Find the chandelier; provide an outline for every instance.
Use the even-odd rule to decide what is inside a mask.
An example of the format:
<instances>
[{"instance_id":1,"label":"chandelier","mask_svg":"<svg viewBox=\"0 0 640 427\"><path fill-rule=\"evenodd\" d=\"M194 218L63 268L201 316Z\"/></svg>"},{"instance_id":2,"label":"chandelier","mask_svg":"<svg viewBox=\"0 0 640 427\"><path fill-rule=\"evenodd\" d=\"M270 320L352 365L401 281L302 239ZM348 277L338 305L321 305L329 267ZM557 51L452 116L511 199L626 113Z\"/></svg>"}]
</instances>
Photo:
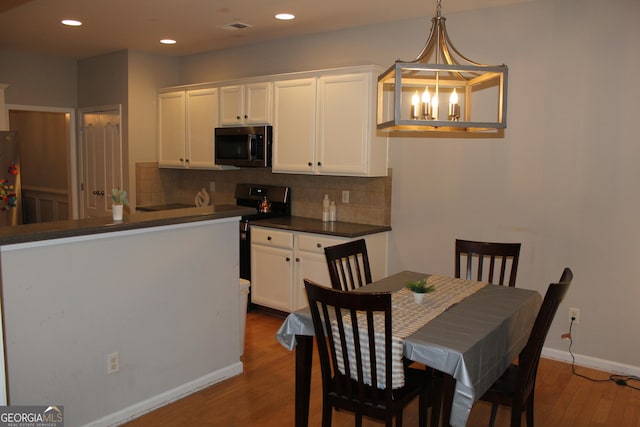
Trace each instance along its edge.
<instances>
[{"instance_id":1,"label":"chandelier","mask_svg":"<svg viewBox=\"0 0 640 427\"><path fill-rule=\"evenodd\" d=\"M460 132L495 132L506 127L506 107L508 70L506 65L486 65L468 59L454 47L446 31L445 22L446 18L441 15L441 0L437 0L436 16L432 18L432 25L429 37L422 51L415 60L408 62L398 60L378 78L377 128L382 130Z\"/></svg>"}]
</instances>

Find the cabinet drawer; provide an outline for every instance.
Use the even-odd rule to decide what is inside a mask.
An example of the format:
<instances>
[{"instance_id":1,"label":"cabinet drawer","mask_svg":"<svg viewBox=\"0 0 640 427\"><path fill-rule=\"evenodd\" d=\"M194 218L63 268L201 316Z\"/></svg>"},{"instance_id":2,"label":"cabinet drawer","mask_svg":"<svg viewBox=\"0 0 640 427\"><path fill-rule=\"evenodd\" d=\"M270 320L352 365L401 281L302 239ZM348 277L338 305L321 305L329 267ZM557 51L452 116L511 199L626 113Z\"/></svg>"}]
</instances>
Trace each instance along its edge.
<instances>
[{"instance_id":1,"label":"cabinet drawer","mask_svg":"<svg viewBox=\"0 0 640 427\"><path fill-rule=\"evenodd\" d=\"M293 248L293 233L281 231L270 229L258 228L252 227L251 230L251 243L284 248Z\"/></svg>"},{"instance_id":2,"label":"cabinet drawer","mask_svg":"<svg viewBox=\"0 0 640 427\"><path fill-rule=\"evenodd\" d=\"M296 246L298 250L316 253L320 253L324 254L324 248L327 247L332 246L343 243L348 241L348 239L309 234L299 234L296 236L297 240Z\"/></svg>"}]
</instances>

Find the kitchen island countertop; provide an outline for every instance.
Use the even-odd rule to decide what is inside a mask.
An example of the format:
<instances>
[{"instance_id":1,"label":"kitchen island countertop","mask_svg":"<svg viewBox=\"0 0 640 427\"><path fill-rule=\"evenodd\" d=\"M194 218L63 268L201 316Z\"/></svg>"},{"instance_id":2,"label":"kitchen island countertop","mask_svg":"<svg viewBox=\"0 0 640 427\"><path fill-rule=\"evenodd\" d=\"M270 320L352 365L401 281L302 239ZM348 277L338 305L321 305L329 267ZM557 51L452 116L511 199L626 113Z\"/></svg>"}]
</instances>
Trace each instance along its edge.
<instances>
[{"instance_id":1,"label":"kitchen island countertop","mask_svg":"<svg viewBox=\"0 0 640 427\"><path fill-rule=\"evenodd\" d=\"M338 221L334 222L324 222L319 219L292 216L290 217L280 217L256 220L251 221L251 224L257 226L312 233L344 237L353 238L389 231L392 230L390 226L354 223Z\"/></svg>"},{"instance_id":2,"label":"kitchen island countertop","mask_svg":"<svg viewBox=\"0 0 640 427\"><path fill-rule=\"evenodd\" d=\"M7 245L78 236L89 235L119 231L210 220L227 218L255 213L255 209L232 205L215 205L204 207L196 207L150 212L144 212L131 214L125 213L123 221L115 221L110 217L102 217L83 219L47 222L6 227L0 227L0 245Z\"/></svg>"}]
</instances>

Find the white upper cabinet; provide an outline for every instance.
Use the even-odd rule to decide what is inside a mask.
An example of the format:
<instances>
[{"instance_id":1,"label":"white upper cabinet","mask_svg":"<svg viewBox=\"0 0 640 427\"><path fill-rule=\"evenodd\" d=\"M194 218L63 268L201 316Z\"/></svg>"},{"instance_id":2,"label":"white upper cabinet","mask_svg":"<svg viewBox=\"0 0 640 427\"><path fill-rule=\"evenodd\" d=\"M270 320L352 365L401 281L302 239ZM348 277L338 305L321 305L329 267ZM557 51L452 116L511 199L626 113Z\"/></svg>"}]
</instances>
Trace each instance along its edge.
<instances>
[{"instance_id":1,"label":"white upper cabinet","mask_svg":"<svg viewBox=\"0 0 640 427\"><path fill-rule=\"evenodd\" d=\"M272 172L309 173L315 170L314 158L315 146L316 92L317 83L316 78L294 79L274 82L274 114L272 160Z\"/></svg>"},{"instance_id":2,"label":"white upper cabinet","mask_svg":"<svg viewBox=\"0 0 640 427\"><path fill-rule=\"evenodd\" d=\"M160 94L158 99L159 117L159 143L158 147L159 159L159 165L162 167L185 167L186 151L185 143L186 135L185 91L176 91L178 92L164 93Z\"/></svg>"},{"instance_id":3,"label":"white upper cabinet","mask_svg":"<svg viewBox=\"0 0 640 427\"><path fill-rule=\"evenodd\" d=\"M220 88L220 122L221 126L232 126L262 124L271 124L272 118L272 98L273 84L270 82L241 84L230 86L224 86Z\"/></svg>"},{"instance_id":4,"label":"white upper cabinet","mask_svg":"<svg viewBox=\"0 0 640 427\"><path fill-rule=\"evenodd\" d=\"M218 88L207 88L165 93L159 94L159 166L171 168L216 169L220 168L214 161L214 133L218 118Z\"/></svg>"},{"instance_id":5,"label":"white upper cabinet","mask_svg":"<svg viewBox=\"0 0 640 427\"><path fill-rule=\"evenodd\" d=\"M372 70L364 72L360 71L347 74L322 74L318 77L274 82L274 127L273 172L355 176L387 176L387 151L388 141L386 135L378 135L375 125L375 110L377 74Z\"/></svg>"},{"instance_id":6,"label":"white upper cabinet","mask_svg":"<svg viewBox=\"0 0 640 427\"><path fill-rule=\"evenodd\" d=\"M214 135L216 126L234 126L273 125L272 172L280 173L373 177L387 175L388 155L388 135L376 129L377 77L381 69L375 66L361 66L347 68L293 73L206 84L178 88L162 90L159 96L160 124L159 162L161 167L217 169L224 168L214 164Z\"/></svg>"}]
</instances>

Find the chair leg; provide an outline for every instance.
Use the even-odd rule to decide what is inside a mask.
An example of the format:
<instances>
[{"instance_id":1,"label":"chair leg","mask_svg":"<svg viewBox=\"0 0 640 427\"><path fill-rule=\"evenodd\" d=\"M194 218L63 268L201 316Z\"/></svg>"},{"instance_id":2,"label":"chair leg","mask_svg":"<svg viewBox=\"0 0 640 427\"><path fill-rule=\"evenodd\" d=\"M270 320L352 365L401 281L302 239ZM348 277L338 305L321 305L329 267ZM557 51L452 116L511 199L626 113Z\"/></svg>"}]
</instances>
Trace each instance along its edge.
<instances>
[{"instance_id":1,"label":"chair leg","mask_svg":"<svg viewBox=\"0 0 640 427\"><path fill-rule=\"evenodd\" d=\"M332 406L327 404L323 402L322 424L323 427L331 427L332 421L332 410L333 410Z\"/></svg>"},{"instance_id":2,"label":"chair leg","mask_svg":"<svg viewBox=\"0 0 640 427\"><path fill-rule=\"evenodd\" d=\"M431 402L431 426L438 427L440 423L440 415L443 403L443 387L444 389L443 381L444 381L443 377L436 372L434 374L432 391Z\"/></svg>"},{"instance_id":3,"label":"chair leg","mask_svg":"<svg viewBox=\"0 0 640 427\"><path fill-rule=\"evenodd\" d=\"M396 415L396 427L402 427L403 421L403 410L401 409ZM391 427L392 423L387 424Z\"/></svg>"},{"instance_id":4,"label":"chair leg","mask_svg":"<svg viewBox=\"0 0 640 427\"><path fill-rule=\"evenodd\" d=\"M528 400L526 406L526 417L527 427L534 427L534 395L532 391L531 395Z\"/></svg>"},{"instance_id":5,"label":"chair leg","mask_svg":"<svg viewBox=\"0 0 640 427\"><path fill-rule=\"evenodd\" d=\"M514 404L511 408L511 427L520 427L522 422L522 405L518 404L519 403L514 402Z\"/></svg>"},{"instance_id":6,"label":"chair leg","mask_svg":"<svg viewBox=\"0 0 640 427\"><path fill-rule=\"evenodd\" d=\"M419 396L419 427L427 427L427 415L429 403L429 397L427 391L422 391Z\"/></svg>"},{"instance_id":7,"label":"chair leg","mask_svg":"<svg viewBox=\"0 0 640 427\"><path fill-rule=\"evenodd\" d=\"M362 427L363 417L362 419L362 414L358 413L356 413L356 419L355 423L356 427Z\"/></svg>"},{"instance_id":8,"label":"chair leg","mask_svg":"<svg viewBox=\"0 0 640 427\"><path fill-rule=\"evenodd\" d=\"M494 427L495 425L496 418L498 409L498 404L494 403L493 402L491 409L491 413L490 418L489 427Z\"/></svg>"}]
</instances>

